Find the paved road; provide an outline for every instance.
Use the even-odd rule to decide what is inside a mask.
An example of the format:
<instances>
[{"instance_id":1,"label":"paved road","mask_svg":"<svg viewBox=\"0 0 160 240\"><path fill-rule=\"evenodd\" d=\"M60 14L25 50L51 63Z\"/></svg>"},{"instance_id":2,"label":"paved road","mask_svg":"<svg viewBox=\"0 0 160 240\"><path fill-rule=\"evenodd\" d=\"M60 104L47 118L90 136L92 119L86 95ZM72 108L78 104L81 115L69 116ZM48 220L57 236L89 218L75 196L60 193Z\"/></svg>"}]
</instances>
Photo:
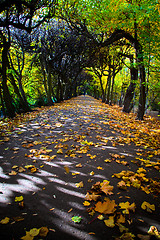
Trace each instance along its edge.
<instances>
[{"instance_id":1,"label":"paved road","mask_svg":"<svg viewBox=\"0 0 160 240\"><path fill-rule=\"evenodd\" d=\"M112 176L113 174L121 172L122 170L136 172L141 165L135 158L137 157L137 149L141 154L141 147L136 146L132 143L118 142L117 139L123 138L121 132L114 129L114 125L118 124L116 120L112 119L112 113L106 105L88 96L81 96L49 108L40 110L36 118L20 125L1 138L0 153L1 162L0 169L0 220L9 217L11 221L7 224L0 224L0 234L3 240L8 239L15 240L25 236L25 232L33 228L47 227L50 231L45 239L54 240L70 240L75 239L98 240L105 239L109 240L122 235L117 225L113 228L107 227L103 221L96 218L101 214L97 212L92 216L87 211L87 207L83 205L87 193L96 182L110 181L110 185L114 187L111 195L107 195L110 200L114 200L117 205L115 212L111 215L103 214L106 220L110 216L119 216L122 211L118 205L121 202L128 202L136 204L135 212L130 211L126 216L126 223L122 223L136 236L139 234L146 234L150 226L153 225L160 229L159 215L160 205L160 201L156 193L148 194L140 189L130 186L123 190L117 187L117 183L122 180ZM144 200L151 204L155 204L156 210L153 214L140 208ZM155 169L149 168L145 174L149 178L153 178L158 182L159 172ZM82 218L81 223L76 223L71 220L73 216L78 216ZM18 202L15 202L15 197L23 196L24 206ZM103 201L106 195L97 191L100 196L100 201ZM92 201L90 206L94 206L96 202ZM33 239L44 239L41 237L36 237ZM81 181L84 185L78 185Z\"/></svg>"}]
</instances>

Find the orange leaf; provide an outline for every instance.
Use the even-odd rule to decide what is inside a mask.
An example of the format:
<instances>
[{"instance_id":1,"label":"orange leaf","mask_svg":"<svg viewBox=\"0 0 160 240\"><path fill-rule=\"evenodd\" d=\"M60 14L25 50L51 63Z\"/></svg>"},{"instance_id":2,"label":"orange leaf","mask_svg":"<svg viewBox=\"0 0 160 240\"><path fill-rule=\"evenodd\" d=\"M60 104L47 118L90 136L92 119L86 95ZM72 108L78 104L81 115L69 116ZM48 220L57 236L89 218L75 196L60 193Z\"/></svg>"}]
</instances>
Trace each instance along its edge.
<instances>
[{"instance_id":1,"label":"orange leaf","mask_svg":"<svg viewBox=\"0 0 160 240\"><path fill-rule=\"evenodd\" d=\"M97 211L101 213L107 214L111 214L112 213L117 209L114 208L118 205L115 204L115 200L110 200L108 197L104 203L103 201L103 203L99 201L95 206L96 206L95 211Z\"/></svg>"}]
</instances>

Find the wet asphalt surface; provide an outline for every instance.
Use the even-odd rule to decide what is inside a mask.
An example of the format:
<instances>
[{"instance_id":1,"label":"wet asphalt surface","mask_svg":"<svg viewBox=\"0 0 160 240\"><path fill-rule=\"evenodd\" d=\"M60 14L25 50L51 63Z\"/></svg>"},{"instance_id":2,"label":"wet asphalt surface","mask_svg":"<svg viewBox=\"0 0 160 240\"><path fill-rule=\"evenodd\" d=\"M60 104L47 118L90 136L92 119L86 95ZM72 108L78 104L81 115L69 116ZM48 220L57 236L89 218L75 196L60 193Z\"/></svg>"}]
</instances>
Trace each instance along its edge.
<instances>
[{"instance_id":1,"label":"wet asphalt surface","mask_svg":"<svg viewBox=\"0 0 160 240\"><path fill-rule=\"evenodd\" d=\"M0 220L9 217L10 221L6 224L0 224L0 235L2 240L17 240L26 235L25 232L33 228L47 227L50 230L45 238L37 236L33 239L61 240L59 239L70 240L74 239L93 240L111 240L121 236L118 226L112 228L105 226L104 221L97 218L100 213L96 212L92 217L88 212L87 207L83 205L87 191L91 190L92 185L100 181L106 180L110 181L110 185L114 186L113 195L106 196L115 201L117 205L121 202L135 202L136 206L136 210L127 214L125 226L129 229L128 231L135 235L135 239L139 239L136 234L142 234L146 235L151 225L158 227L160 232L160 200L158 194L150 193L148 194L141 190L131 186L125 190L117 188L117 184L120 180L113 176L114 173L118 173L124 170L136 172L141 165L138 161L135 161L137 150L141 150L141 146L137 146L133 143L119 143L116 141L118 137L122 136L121 132L115 130L113 126L114 120L108 111L107 106L88 96L81 96L63 103L57 104L53 107L41 109L35 119L20 124L9 132L3 133L1 137L0 152ZM155 205L155 211L151 213L146 211L140 207L144 200ZM147 177L152 178L159 182L159 171L151 168L147 168ZM126 165L116 162L117 158L112 157L115 154L125 156ZM71 220L75 216L80 216L82 219L80 223L76 223ZM15 202L15 197L23 196L23 203ZM76 183L83 181L83 187L77 187ZM106 197L102 194L101 201ZM109 162L105 162L106 159L113 160ZM103 215L107 219L109 216ZM154 236L150 239L156 239ZM119 208L117 211L122 212Z\"/></svg>"}]
</instances>

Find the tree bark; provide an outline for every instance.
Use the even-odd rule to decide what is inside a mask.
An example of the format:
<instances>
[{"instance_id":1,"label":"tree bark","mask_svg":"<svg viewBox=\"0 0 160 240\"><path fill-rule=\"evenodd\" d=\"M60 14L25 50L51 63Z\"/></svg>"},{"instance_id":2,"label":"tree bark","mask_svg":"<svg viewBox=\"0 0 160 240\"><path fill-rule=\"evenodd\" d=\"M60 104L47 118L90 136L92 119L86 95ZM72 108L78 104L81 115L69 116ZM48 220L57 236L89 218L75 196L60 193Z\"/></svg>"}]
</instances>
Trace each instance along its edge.
<instances>
[{"instance_id":1,"label":"tree bark","mask_svg":"<svg viewBox=\"0 0 160 240\"><path fill-rule=\"evenodd\" d=\"M4 101L7 112L7 115L12 118L15 116L15 108L13 104L13 100L10 94L7 84L7 75L8 61L8 57L7 55L10 47L10 43L6 41L6 40L2 33L0 34L2 34L3 42L2 59L2 81L3 97Z\"/></svg>"},{"instance_id":2,"label":"tree bark","mask_svg":"<svg viewBox=\"0 0 160 240\"><path fill-rule=\"evenodd\" d=\"M123 108L123 112L129 113L132 109L133 106L132 101L134 96L134 92L136 85L136 81L138 78L138 69L133 66L133 59L134 58L130 59L131 63L131 67L130 71L131 77L131 81L129 87L127 89L125 96L123 106L124 104Z\"/></svg>"}]
</instances>

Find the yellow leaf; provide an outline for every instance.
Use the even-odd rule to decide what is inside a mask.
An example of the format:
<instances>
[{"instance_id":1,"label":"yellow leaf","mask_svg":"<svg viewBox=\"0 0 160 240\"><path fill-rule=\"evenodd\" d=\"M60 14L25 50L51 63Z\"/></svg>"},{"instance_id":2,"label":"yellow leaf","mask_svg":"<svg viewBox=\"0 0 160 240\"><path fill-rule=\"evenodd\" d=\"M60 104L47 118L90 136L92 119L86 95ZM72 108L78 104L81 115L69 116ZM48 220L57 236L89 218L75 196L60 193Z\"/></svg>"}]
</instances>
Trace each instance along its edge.
<instances>
[{"instance_id":1,"label":"yellow leaf","mask_svg":"<svg viewBox=\"0 0 160 240\"><path fill-rule=\"evenodd\" d=\"M112 189L113 191L113 186L109 185L107 185L109 184L104 182L101 188L102 191L107 195L108 194L109 195L113 194Z\"/></svg>"},{"instance_id":2,"label":"yellow leaf","mask_svg":"<svg viewBox=\"0 0 160 240\"><path fill-rule=\"evenodd\" d=\"M73 172L72 175L79 175L81 173L77 172Z\"/></svg>"},{"instance_id":3,"label":"yellow leaf","mask_svg":"<svg viewBox=\"0 0 160 240\"><path fill-rule=\"evenodd\" d=\"M30 169L36 167L33 165L26 165L25 168Z\"/></svg>"},{"instance_id":4,"label":"yellow leaf","mask_svg":"<svg viewBox=\"0 0 160 240\"><path fill-rule=\"evenodd\" d=\"M29 234L31 233L26 231L26 235L20 238L23 240L33 240L35 238Z\"/></svg>"},{"instance_id":5,"label":"yellow leaf","mask_svg":"<svg viewBox=\"0 0 160 240\"><path fill-rule=\"evenodd\" d=\"M150 212L155 211L155 206L153 203L152 205L149 203L145 201L144 201L141 206L142 209L147 211Z\"/></svg>"},{"instance_id":6,"label":"yellow leaf","mask_svg":"<svg viewBox=\"0 0 160 240\"><path fill-rule=\"evenodd\" d=\"M99 166L96 168L99 170L103 170L105 169Z\"/></svg>"},{"instance_id":7,"label":"yellow leaf","mask_svg":"<svg viewBox=\"0 0 160 240\"><path fill-rule=\"evenodd\" d=\"M155 226L151 226L148 231L148 234L155 236L157 239L160 239L160 232L158 232L158 230Z\"/></svg>"},{"instance_id":8,"label":"yellow leaf","mask_svg":"<svg viewBox=\"0 0 160 240\"><path fill-rule=\"evenodd\" d=\"M30 230L29 233L31 237L34 237L38 235L40 230L41 229L34 228Z\"/></svg>"},{"instance_id":9,"label":"yellow leaf","mask_svg":"<svg viewBox=\"0 0 160 240\"><path fill-rule=\"evenodd\" d=\"M129 210L135 211L135 207L136 207L135 203L133 203L130 205L131 204L127 201L128 202L123 202L119 203L119 207L120 205L121 209L125 209L123 211L124 214L129 214Z\"/></svg>"},{"instance_id":10,"label":"yellow leaf","mask_svg":"<svg viewBox=\"0 0 160 240\"><path fill-rule=\"evenodd\" d=\"M77 188L82 188L84 186L83 181L80 182L75 184Z\"/></svg>"},{"instance_id":11,"label":"yellow leaf","mask_svg":"<svg viewBox=\"0 0 160 240\"><path fill-rule=\"evenodd\" d=\"M87 193L85 197L86 200L90 201L94 200L92 201L97 201L97 199L102 195L97 195L94 193L91 194Z\"/></svg>"},{"instance_id":12,"label":"yellow leaf","mask_svg":"<svg viewBox=\"0 0 160 240\"><path fill-rule=\"evenodd\" d=\"M26 171L23 167L19 167L19 170L17 170L21 173Z\"/></svg>"},{"instance_id":13,"label":"yellow leaf","mask_svg":"<svg viewBox=\"0 0 160 240\"><path fill-rule=\"evenodd\" d=\"M127 188L126 184L123 180L119 182L118 181L117 187L121 189L126 190Z\"/></svg>"},{"instance_id":14,"label":"yellow leaf","mask_svg":"<svg viewBox=\"0 0 160 240\"><path fill-rule=\"evenodd\" d=\"M63 154L63 150L62 149L58 149L57 152L57 154Z\"/></svg>"},{"instance_id":15,"label":"yellow leaf","mask_svg":"<svg viewBox=\"0 0 160 240\"><path fill-rule=\"evenodd\" d=\"M37 168L36 167L32 167L30 171L32 172L30 173L33 173L37 171Z\"/></svg>"},{"instance_id":16,"label":"yellow leaf","mask_svg":"<svg viewBox=\"0 0 160 240\"><path fill-rule=\"evenodd\" d=\"M80 163L75 166L77 167L82 167L82 164Z\"/></svg>"},{"instance_id":17,"label":"yellow leaf","mask_svg":"<svg viewBox=\"0 0 160 240\"><path fill-rule=\"evenodd\" d=\"M85 206L89 206L90 204L90 202L86 201L84 201L83 204Z\"/></svg>"},{"instance_id":18,"label":"yellow leaf","mask_svg":"<svg viewBox=\"0 0 160 240\"><path fill-rule=\"evenodd\" d=\"M105 159L107 160L104 160L104 162L109 163L113 161L109 159Z\"/></svg>"},{"instance_id":19,"label":"yellow leaf","mask_svg":"<svg viewBox=\"0 0 160 240\"><path fill-rule=\"evenodd\" d=\"M109 227L114 227L115 226L114 221L114 216L110 216L108 220L104 220L106 226Z\"/></svg>"},{"instance_id":20,"label":"yellow leaf","mask_svg":"<svg viewBox=\"0 0 160 240\"><path fill-rule=\"evenodd\" d=\"M125 223L125 215L124 217L121 213L117 220L117 223Z\"/></svg>"},{"instance_id":21,"label":"yellow leaf","mask_svg":"<svg viewBox=\"0 0 160 240\"><path fill-rule=\"evenodd\" d=\"M20 197L15 197L15 202L18 202L23 201L23 196L18 196Z\"/></svg>"},{"instance_id":22,"label":"yellow leaf","mask_svg":"<svg viewBox=\"0 0 160 240\"><path fill-rule=\"evenodd\" d=\"M46 237L49 231L47 227L41 227L39 232L39 236L42 237Z\"/></svg>"},{"instance_id":23,"label":"yellow leaf","mask_svg":"<svg viewBox=\"0 0 160 240\"><path fill-rule=\"evenodd\" d=\"M120 223L118 224L119 230L121 233L124 232L128 232L128 228L127 228L121 224Z\"/></svg>"},{"instance_id":24,"label":"yellow leaf","mask_svg":"<svg viewBox=\"0 0 160 240\"><path fill-rule=\"evenodd\" d=\"M71 171L70 170L68 166L66 165L65 164L64 168L67 174Z\"/></svg>"},{"instance_id":25,"label":"yellow leaf","mask_svg":"<svg viewBox=\"0 0 160 240\"><path fill-rule=\"evenodd\" d=\"M103 215L99 215L98 218L100 220L104 220L104 216Z\"/></svg>"},{"instance_id":26,"label":"yellow leaf","mask_svg":"<svg viewBox=\"0 0 160 240\"><path fill-rule=\"evenodd\" d=\"M18 167L19 166L15 165L11 168L13 169L18 168Z\"/></svg>"},{"instance_id":27,"label":"yellow leaf","mask_svg":"<svg viewBox=\"0 0 160 240\"><path fill-rule=\"evenodd\" d=\"M93 170L92 172L91 170L90 175L92 175L93 177L94 174Z\"/></svg>"},{"instance_id":28,"label":"yellow leaf","mask_svg":"<svg viewBox=\"0 0 160 240\"><path fill-rule=\"evenodd\" d=\"M17 172L16 172L12 170L9 174L10 176L17 175Z\"/></svg>"},{"instance_id":29,"label":"yellow leaf","mask_svg":"<svg viewBox=\"0 0 160 240\"><path fill-rule=\"evenodd\" d=\"M10 220L10 218L6 217L0 221L1 224L7 224Z\"/></svg>"}]
</instances>

